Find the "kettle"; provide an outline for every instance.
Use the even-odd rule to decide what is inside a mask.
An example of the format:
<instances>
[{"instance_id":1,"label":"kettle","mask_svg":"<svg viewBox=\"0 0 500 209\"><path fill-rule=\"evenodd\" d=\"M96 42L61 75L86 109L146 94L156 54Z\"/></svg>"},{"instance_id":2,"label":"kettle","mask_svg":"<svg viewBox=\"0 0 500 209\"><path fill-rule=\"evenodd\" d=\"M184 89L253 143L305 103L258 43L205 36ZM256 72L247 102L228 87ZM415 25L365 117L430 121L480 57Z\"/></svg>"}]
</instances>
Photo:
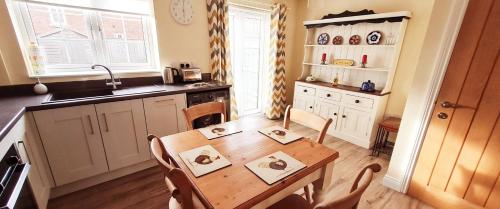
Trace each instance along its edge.
<instances>
[{"instance_id":1,"label":"kettle","mask_svg":"<svg viewBox=\"0 0 500 209\"><path fill-rule=\"evenodd\" d=\"M171 84L175 83L180 82L181 78L180 74L178 69L171 67L165 67L165 68L162 75L164 83L167 84Z\"/></svg>"},{"instance_id":2,"label":"kettle","mask_svg":"<svg viewBox=\"0 0 500 209\"><path fill-rule=\"evenodd\" d=\"M372 92L376 91L375 90L375 83L374 83L369 80L367 82L363 82L360 88L361 91Z\"/></svg>"}]
</instances>

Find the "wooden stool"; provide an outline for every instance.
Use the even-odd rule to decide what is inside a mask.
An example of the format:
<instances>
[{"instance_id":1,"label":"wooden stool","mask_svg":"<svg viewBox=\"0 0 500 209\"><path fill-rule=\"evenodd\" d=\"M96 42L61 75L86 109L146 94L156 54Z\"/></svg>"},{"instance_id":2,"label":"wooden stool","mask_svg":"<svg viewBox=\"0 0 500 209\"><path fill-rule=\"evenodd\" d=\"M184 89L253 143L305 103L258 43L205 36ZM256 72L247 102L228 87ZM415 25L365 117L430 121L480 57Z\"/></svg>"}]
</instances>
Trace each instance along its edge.
<instances>
[{"instance_id":1,"label":"wooden stool","mask_svg":"<svg viewBox=\"0 0 500 209\"><path fill-rule=\"evenodd\" d=\"M396 133L398 132L401 120L400 118L393 117L389 117L384 120L379 124L379 128L377 134L375 144L372 150L372 156L379 156L380 153L384 153L389 155L389 157L392 153L393 148L394 144L389 142L388 141L388 137L391 132Z\"/></svg>"}]
</instances>

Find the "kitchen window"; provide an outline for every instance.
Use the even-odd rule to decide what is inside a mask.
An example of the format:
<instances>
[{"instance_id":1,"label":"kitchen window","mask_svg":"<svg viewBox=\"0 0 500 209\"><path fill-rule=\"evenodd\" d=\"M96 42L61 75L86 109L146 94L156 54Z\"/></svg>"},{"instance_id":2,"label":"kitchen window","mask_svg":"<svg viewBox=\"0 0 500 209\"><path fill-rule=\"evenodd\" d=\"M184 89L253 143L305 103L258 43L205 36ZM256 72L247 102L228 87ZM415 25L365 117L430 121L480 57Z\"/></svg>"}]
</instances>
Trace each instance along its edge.
<instances>
[{"instance_id":1,"label":"kitchen window","mask_svg":"<svg viewBox=\"0 0 500 209\"><path fill-rule=\"evenodd\" d=\"M34 1L13 1L14 12L22 39L20 44L31 68L30 76L68 75L91 74L99 69L93 70L89 67L95 64L103 64L121 72L151 71L157 69L157 50L154 27L154 19L151 15L140 13L133 13L128 10L124 11L115 11L108 8L89 8L78 5L63 5ZM33 53L33 48L40 53L43 70L35 70L33 60L29 58ZM118 2L124 4L131 0ZM128 7L133 8L133 5Z\"/></svg>"}]
</instances>

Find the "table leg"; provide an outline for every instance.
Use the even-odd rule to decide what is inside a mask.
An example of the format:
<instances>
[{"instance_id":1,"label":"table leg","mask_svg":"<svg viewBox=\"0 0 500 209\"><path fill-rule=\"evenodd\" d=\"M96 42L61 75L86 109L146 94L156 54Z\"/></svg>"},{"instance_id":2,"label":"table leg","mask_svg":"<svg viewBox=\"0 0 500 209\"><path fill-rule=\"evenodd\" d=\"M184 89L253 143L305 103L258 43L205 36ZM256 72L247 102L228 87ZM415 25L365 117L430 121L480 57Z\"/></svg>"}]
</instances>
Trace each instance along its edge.
<instances>
[{"instance_id":1,"label":"table leg","mask_svg":"<svg viewBox=\"0 0 500 209\"><path fill-rule=\"evenodd\" d=\"M313 185L313 195L312 193L313 198L313 202L314 204L318 203L321 190L322 191L326 191L331 184L332 182L334 162L329 162L326 166L322 168L321 177L317 180L312 183Z\"/></svg>"}]
</instances>

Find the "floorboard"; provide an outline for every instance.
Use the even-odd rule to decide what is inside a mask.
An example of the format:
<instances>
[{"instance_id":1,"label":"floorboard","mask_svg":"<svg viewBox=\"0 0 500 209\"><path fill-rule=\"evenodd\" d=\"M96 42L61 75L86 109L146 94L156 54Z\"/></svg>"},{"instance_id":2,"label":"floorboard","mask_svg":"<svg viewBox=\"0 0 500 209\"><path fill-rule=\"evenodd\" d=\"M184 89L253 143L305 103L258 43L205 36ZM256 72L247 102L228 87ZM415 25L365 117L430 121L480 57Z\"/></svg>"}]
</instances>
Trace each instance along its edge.
<instances>
[{"instance_id":1,"label":"floorboard","mask_svg":"<svg viewBox=\"0 0 500 209\"><path fill-rule=\"evenodd\" d=\"M154 167L143 171L66 195L49 201L48 209L86 209L90 208L97 209L163 209L168 208L169 192L162 179L161 171L159 167ZM370 156L370 151L342 140L330 136L326 136L324 143L328 146L339 151L340 155L335 164L333 174L332 193L336 196L342 195L347 192L359 170L369 163L376 162L382 165L382 172L376 173L372 183L365 192L359 204L359 209L432 209L433 207L427 205L418 200L406 195L387 188L382 185L382 179L387 170L389 162L387 157L374 157ZM315 138L317 133L309 129L292 124L290 129L301 134ZM253 118L245 118L251 120Z\"/></svg>"}]
</instances>

